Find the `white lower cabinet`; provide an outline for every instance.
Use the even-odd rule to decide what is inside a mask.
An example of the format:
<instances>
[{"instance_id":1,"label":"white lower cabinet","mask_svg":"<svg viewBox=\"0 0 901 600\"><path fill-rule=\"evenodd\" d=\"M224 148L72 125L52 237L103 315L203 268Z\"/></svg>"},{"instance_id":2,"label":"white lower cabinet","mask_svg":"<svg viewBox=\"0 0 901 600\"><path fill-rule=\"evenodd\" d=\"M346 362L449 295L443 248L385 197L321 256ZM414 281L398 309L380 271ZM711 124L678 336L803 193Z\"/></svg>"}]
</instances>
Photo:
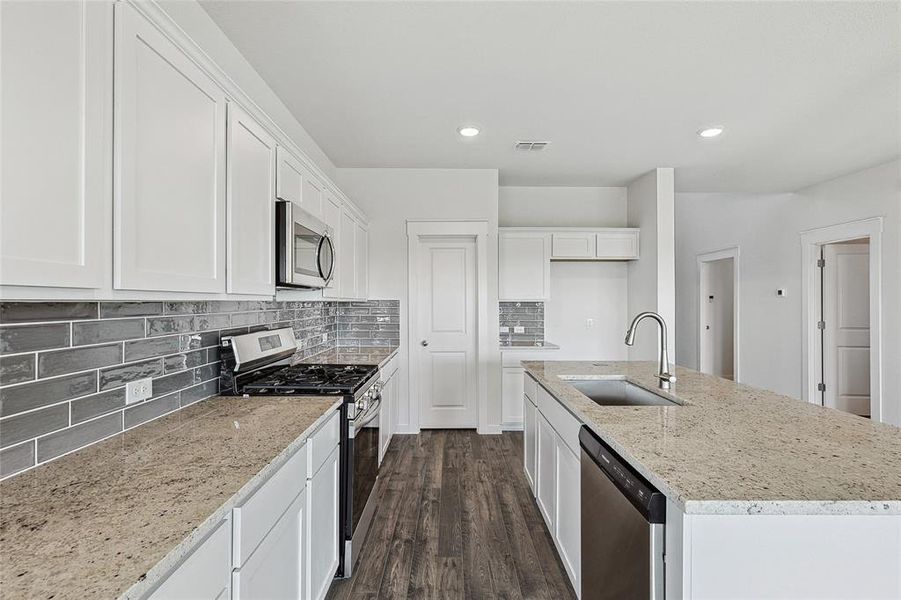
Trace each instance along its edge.
<instances>
[{"instance_id":1,"label":"white lower cabinet","mask_svg":"<svg viewBox=\"0 0 901 600\"><path fill-rule=\"evenodd\" d=\"M577 595L580 596L581 565L581 537L580 480L581 472L579 455L574 454L558 435L555 451L555 506L556 512L554 533L553 535L559 554Z\"/></svg>"},{"instance_id":2,"label":"white lower cabinet","mask_svg":"<svg viewBox=\"0 0 901 600\"><path fill-rule=\"evenodd\" d=\"M395 357L387 364L382 372L382 388L381 393L382 401L379 419L379 461L380 465L387 450L394 432L395 414L398 395L397 361Z\"/></svg>"},{"instance_id":3,"label":"white lower cabinet","mask_svg":"<svg viewBox=\"0 0 901 600\"><path fill-rule=\"evenodd\" d=\"M308 581L309 585L306 597L315 600L324 598L337 571L339 559L339 508L338 504L339 488L339 447L335 446L331 454L318 471L307 483L307 529L309 533L306 546L309 559Z\"/></svg>"},{"instance_id":4,"label":"white lower cabinet","mask_svg":"<svg viewBox=\"0 0 901 600\"><path fill-rule=\"evenodd\" d=\"M228 600L231 574L231 526L230 519L226 518L217 527L168 577L148 598L152 600L177 600L189 598L195 600Z\"/></svg>"},{"instance_id":5,"label":"white lower cabinet","mask_svg":"<svg viewBox=\"0 0 901 600\"><path fill-rule=\"evenodd\" d=\"M523 395L523 402L524 422L523 426L524 446L524 468L526 477L533 494L535 493L536 459L537 411L536 406L531 402L527 396Z\"/></svg>"},{"instance_id":6,"label":"white lower cabinet","mask_svg":"<svg viewBox=\"0 0 901 600\"><path fill-rule=\"evenodd\" d=\"M523 402L524 395L523 390L523 371L522 367L510 367L504 366L502 369L502 428L509 430L513 430L517 429L523 425L523 411L524 407Z\"/></svg>"},{"instance_id":7,"label":"white lower cabinet","mask_svg":"<svg viewBox=\"0 0 901 600\"><path fill-rule=\"evenodd\" d=\"M536 478L536 501L551 534L555 531L556 463L556 433L542 414L537 412L537 441Z\"/></svg>"},{"instance_id":8,"label":"white lower cabinet","mask_svg":"<svg viewBox=\"0 0 901 600\"><path fill-rule=\"evenodd\" d=\"M303 597L306 583L304 566L308 549L307 522L307 490L303 490L294 500L272 529L254 551L243 566L234 570L232 578L232 600L296 600Z\"/></svg>"}]
</instances>

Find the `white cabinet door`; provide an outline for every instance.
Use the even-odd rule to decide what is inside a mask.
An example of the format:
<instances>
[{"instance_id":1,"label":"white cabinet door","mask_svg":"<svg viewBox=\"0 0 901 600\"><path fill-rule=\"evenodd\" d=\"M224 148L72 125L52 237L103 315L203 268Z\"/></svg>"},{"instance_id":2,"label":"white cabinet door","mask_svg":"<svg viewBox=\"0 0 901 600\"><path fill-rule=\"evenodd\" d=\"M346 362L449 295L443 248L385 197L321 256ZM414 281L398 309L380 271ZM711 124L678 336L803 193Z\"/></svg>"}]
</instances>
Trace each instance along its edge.
<instances>
[{"instance_id":1,"label":"white cabinet door","mask_svg":"<svg viewBox=\"0 0 901 600\"><path fill-rule=\"evenodd\" d=\"M189 598L193 600L228 600L231 575L231 525L229 519L224 519L212 534L185 559L149 597L149 600L183 600Z\"/></svg>"},{"instance_id":2,"label":"white cabinet door","mask_svg":"<svg viewBox=\"0 0 901 600\"><path fill-rule=\"evenodd\" d=\"M368 296L368 231L361 224L357 223L355 234L355 258L356 292L355 296L357 299L366 300Z\"/></svg>"},{"instance_id":3,"label":"white cabinet door","mask_svg":"<svg viewBox=\"0 0 901 600\"><path fill-rule=\"evenodd\" d=\"M552 233L552 258L594 258L596 255L596 234L592 232L573 232L569 233Z\"/></svg>"},{"instance_id":4,"label":"white cabinet door","mask_svg":"<svg viewBox=\"0 0 901 600\"><path fill-rule=\"evenodd\" d=\"M379 462L380 464L386 452L393 434L393 422L392 417L394 409L396 393L396 377L392 374L383 384L381 392L382 402L380 410L379 443Z\"/></svg>"},{"instance_id":5,"label":"white cabinet door","mask_svg":"<svg viewBox=\"0 0 901 600\"><path fill-rule=\"evenodd\" d=\"M344 209L341 216L340 239L340 250L337 257L340 262L340 284L341 297L350 299L357 298L356 261L356 234L357 222L353 215Z\"/></svg>"},{"instance_id":6,"label":"white cabinet door","mask_svg":"<svg viewBox=\"0 0 901 600\"><path fill-rule=\"evenodd\" d=\"M501 232L499 238L499 296L501 301L532 300L546 300L550 295L550 235L542 233Z\"/></svg>"},{"instance_id":7,"label":"white cabinet door","mask_svg":"<svg viewBox=\"0 0 901 600\"><path fill-rule=\"evenodd\" d=\"M636 229L632 230L619 231L610 231L596 234L596 257L600 259L615 260L626 260L637 259L639 256L639 231Z\"/></svg>"},{"instance_id":8,"label":"white cabinet door","mask_svg":"<svg viewBox=\"0 0 901 600\"><path fill-rule=\"evenodd\" d=\"M502 370L502 426L506 429L518 429L522 426L523 420L523 399L524 395L523 382L523 369L520 367L504 367Z\"/></svg>"},{"instance_id":9,"label":"white cabinet door","mask_svg":"<svg viewBox=\"0 0 901 600\"><path fill-rule=\"evenodd\" d=\"M580 458L558 437L556 447L555 512L556 510L554 536L561 559L573 585L576 594L580 596L581 566L581 531L580 527L581 511L580 479L581 473Z\"/></svg>"},{"instance_id":10,"label":"white cabinet door","mask_svg":"<svg viewBox=\"0 0 901 600\"><path fill-rule=\"evenodd\" d=\"M112 107L112 3L81 0L69 2L0 2L0 69L2 73L2 98L0 102L0 280L0 284L92 288L107 284L107 250L111 242L110 140Z\"/></svg>"},{"instance_id":11,"label":"white cabinet door","mask_svg":"<svg viewBox=\"0 0 901 600\"><path fill-rule=\"evenodd\" d=\"M298 159L288 150L282 146L278 146L277 153L277 189L276 194L278 199L293 202L298 205L303 205L303 192L304 168Z\"/></svg>"},{"instance_id":12,"label":"white cabinet door","mask_svg":"<svg viewBox=\"0 0 901 600\"><path fill-rule=\"evenodd\" d=\"M341 297L340 281L341 263L343 255L343 248L341 244L341 224L343 211L339 200L333 197L330 193L326 192L322 202L322 216L323 220L332 230L332 235L331 239L335 253L334 269L330 283L323 291L323 297L328 298L334 298Z\"/></svg>"},{"instance_id":13,"label":"white cabinet door","mask_svg":"<svg viewBox=\"0 0 901 600\"><path fill-rule=\"evenodd\" d=\"M537 429L537 408L526 396L522 397L524 416L523 430L524 452L524 468L526 477L533 494L533 496L536 492L535 479L536 479Z\"/></svg>"},{"instance_id":14,"label":"white cabinet door","mask_svg":"<svg viewBox=\"0 0 901 600\"><path fill-rule=\"evenodd\" d=\"M227 216L228 236L227 291L231 293L270 295L275 294L274 267L273 263L276 147L274 139L248 115L234 104L228 104L228 157Z\"/></svg>"},{"instance_id":15,"label":"white cabinet door","mask_svg":"<svg viewBox=\"0 0 901 600\"><path fill-rule=\"evenodd\" d=\"M536 416L537 425L536 476L536 502L552 536L555 530L556 461L556 451L557 437L555 432L539 410Z\"/></svg>"},{"instance_id":16,"label":"white cabinet door","mask_svg":"<svg viewBox=\"0 0 901 600\"><path fill-rule=\"evenodd\" d=\"M338 568L339 552L339 448L336 446L332 453L319 470L308 483L306 491L308 504L307 527L309 533L307 547L309 570L309 589L306 596L312 600L320 600L324 598Z\"/></svg>"},{"instance_id":17,"label":"white cabinet door","mask_svg":"<svg viewBox=\"0 0 901 600\"><path fill-rule=\"evenodd\" d=\"M114 168L114 287L120 289L195 292L225 292L225 221L226 99L222 90L179 48L127 3L116 4Z\"/></svg>"},{"instance_id":18,"label":"white cabinet door","mask_svg":"<svg viewBox=\"0 0 901 600\"><path fill-rule=\"evenodd\" d=\"M318 218L322 217L322 204L325 191L324 185L308 171L305 170L305 176L303 182L303 200L302 207L309 212Z\"/></svg>"},{"instance_id":19,"label":"white cabinet door","mask_svg":"<svg viewBox=\"0 0 901 600\"><path fill-rule=\"evenodd\" d=\"M299 494L276 524L250 556L243 566L233 571L232 590L232 600L296 600L303 597L306 584L305 575L305 566L307 547L307 490Z\"/></svg>"}]
</instances>

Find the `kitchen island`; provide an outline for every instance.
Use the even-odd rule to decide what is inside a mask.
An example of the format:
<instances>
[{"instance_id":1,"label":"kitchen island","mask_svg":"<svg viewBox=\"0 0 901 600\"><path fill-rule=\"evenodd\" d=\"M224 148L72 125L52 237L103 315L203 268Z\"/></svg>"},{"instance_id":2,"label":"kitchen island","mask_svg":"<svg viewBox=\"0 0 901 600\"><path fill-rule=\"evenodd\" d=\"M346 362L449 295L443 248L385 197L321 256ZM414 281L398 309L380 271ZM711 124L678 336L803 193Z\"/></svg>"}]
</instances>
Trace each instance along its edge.
<instances>
[{"instance_id":1,"label":"kitchen island","mask_svg":"<svg viewBox=\"0 0 901 600\"><path fill-rule=\"evenodd\" d=\"M678 367L678 381L670 391L657 390L656 364L648 362L523 361L523 368L537 385L538 406L562 407L575 423L584 424L667 497L666 570L667 598L810 597L901 598L901 429ZM573 379L622 379L674 401L670 406L599 406L570 384ZM579 452L571 425L563 425L558 433L571 451Z\"/></svg>"}]
</instances>

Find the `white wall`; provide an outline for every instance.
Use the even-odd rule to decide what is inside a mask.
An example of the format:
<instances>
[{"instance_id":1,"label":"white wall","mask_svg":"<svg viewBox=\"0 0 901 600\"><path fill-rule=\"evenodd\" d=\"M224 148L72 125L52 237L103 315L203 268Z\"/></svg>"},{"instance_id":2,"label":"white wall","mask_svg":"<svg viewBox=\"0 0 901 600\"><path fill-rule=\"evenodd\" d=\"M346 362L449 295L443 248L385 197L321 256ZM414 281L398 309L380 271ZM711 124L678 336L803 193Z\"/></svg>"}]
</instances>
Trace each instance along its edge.
<instances>
[{"instance_id":1,"label":"white wall","mask_svg":"<svg viewBox=\"0 0 901 600\"><path fill-rule=\"evenodd\" d=\"M744 383L800 398L802 377L801 356L801 280L800 235L801 231L878 216L884 216L882 269L883 345L883 401L885 421L901 426L901 259L901 161L894 161L792 193L755 195L723 194L676 194L677 318L677 350L680 364L695 368L697 359L698 279L696 260L698 254L735 246L740 246L740 300L739 333L741 378ZM787 288L788 296L782 299L776 296L777 288Z\"/></svg>"},{"instance_id":2,"label":"white wall","mask_svg":"<svg viewBox=\"0 0 901 600\"><path fill-rule=\"evenodd\" d=\"M571 226L594 227L620 227L626 225L626 187L528 187L504 186L499 188L499 214L498 218L500 226L559 227Z\"/></svg>"},{"instance_id":3,"label":"white wall","mask_svg":"<svg viewBox=\"0 0 901 600\"><path fill-rule=\"evenodd\" d=\"M497 236L498 197L498 174L496 170L471 169L347 169L337 170L337 183L366 212L370 219L369 240L369 289L371 298L400 299L401 335L400 363L409 374L407 311L407 250L406 221L411 220L486 220L489 225L489 253L488 257L489 279L489 335L492 341L498 340ZM492 343L495 353L487 358L489 363L488 412L489 424L499 425L501 421L500 357L498 344ZM398 424L401 432L410 431L410 397L408 376L401 378Z\"/></svg>"},{"instance_id":4,"label":"white wall","mask_svg":"<svg viewBox=\"0 0 901 600\"><path fill-rule=\"evenodd\" d=\"M675 308L674 211L674 170L670 168L658 168L635 180L628 186L627 219L628 227L640 227L640 260L628 262L628 319L643 311L654 311L660 314L667 324L669 336L667 346L671 362L675 360L675 331L676 327ZM629 360L657 360L659 343L655 324L643 322L636 333L634 345L629 349Z\"/></svg>"}]
</instances>

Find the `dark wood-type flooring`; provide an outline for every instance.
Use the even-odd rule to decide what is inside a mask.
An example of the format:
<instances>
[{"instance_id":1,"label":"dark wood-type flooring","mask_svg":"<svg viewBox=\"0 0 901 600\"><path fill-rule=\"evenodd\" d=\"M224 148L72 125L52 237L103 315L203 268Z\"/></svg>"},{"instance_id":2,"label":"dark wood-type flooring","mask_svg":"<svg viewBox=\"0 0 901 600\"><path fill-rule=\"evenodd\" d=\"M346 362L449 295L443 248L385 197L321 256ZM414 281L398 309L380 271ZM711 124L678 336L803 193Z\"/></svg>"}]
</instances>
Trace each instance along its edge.
<instances>
[{"instance_id":1,"label":"dark wood-type flooring","mask_svg":"<svg viewBox=\"0 0 901 600\"><path fill-rule=\"evenodd\" d=\"M428 430L419 435L395 435L382 465L377 493L379 504L353 578L334 582L327 597L331 600L391 598L490 599L500 598L561 600L576 598L530 490L522 468L523 440L521 432L481 436L470 430Z\"/></svg>"}]
</instances>

